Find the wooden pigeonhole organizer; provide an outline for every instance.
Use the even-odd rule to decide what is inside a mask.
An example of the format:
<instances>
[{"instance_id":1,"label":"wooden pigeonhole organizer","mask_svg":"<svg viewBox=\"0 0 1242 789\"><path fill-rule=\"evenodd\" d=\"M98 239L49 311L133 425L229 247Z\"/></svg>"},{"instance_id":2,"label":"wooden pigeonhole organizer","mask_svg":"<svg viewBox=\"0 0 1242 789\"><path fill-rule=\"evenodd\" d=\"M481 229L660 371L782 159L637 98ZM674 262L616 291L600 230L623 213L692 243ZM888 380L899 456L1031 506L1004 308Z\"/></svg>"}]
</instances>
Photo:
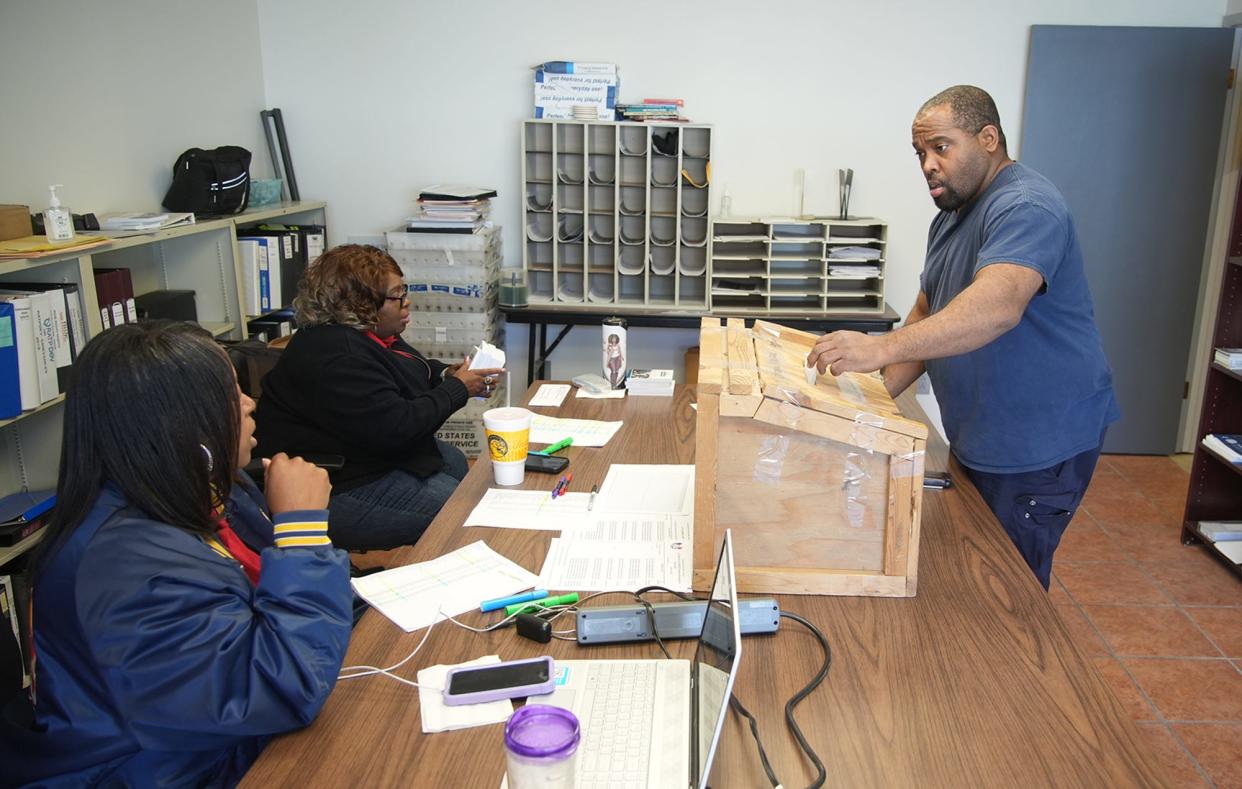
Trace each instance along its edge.
<instances>
[{"instance_id":1,"label":"wooden pigeonhole organizer","mask_svg":"<svg viewBox=\"0 0 1242 789\"><path fill-rule=\"evenodd\" d=\"M738 590L745 592L824 595L915 596L926 426L902 416L878 376L846 373L838 377L826 374L809 383L804 361L817 336L760 320L749 330L741 319L704 318L701 326L696 445L694 588L709 589L725 529L732 528Z\"/></svg>"}]
</instances>

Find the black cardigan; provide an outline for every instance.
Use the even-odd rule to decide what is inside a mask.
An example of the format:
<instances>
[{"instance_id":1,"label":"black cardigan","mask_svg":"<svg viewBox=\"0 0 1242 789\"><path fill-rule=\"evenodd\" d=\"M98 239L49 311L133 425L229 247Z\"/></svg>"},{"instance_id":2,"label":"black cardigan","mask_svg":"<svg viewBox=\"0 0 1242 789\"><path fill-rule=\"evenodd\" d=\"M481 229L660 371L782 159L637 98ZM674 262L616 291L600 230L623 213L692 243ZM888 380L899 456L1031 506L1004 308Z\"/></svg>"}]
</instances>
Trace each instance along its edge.
<instances>
[{"instance_id":1,"label":"black cardigan","mask_svg":"<svg viewBox=\"0 0 1242 789\"><path fill-rule=\"evenodd\" d=\"M330 475L335 490L340 491L366 484L397 468L423 478L439 472L444 464L434 441L434 432L470 399L465 384L450 375L441 380L445 364L424 357L400 338L389 350L354 328L331 323L298 330L275 366L262 380L262 394L256 410L256 456L267 457L281 451L291 454L333 454L345 456L344 467ZM398 350L416 358L403 357Z\"/></svg>"}]
</instances>

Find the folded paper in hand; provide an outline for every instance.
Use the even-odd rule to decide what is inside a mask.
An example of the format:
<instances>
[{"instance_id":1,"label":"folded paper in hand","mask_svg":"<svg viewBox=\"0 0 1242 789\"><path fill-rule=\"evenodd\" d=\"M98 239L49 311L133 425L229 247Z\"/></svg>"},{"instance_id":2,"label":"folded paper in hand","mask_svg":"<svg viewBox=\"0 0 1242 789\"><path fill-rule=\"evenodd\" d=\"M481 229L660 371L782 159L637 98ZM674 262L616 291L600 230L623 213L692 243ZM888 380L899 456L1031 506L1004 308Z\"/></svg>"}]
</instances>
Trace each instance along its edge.
<instances>
[{"instance_id":1,"label":"folded paper in hand","mask_svg":"<svg viewBox=\"0 0 1242 789\"><path fill-rule=\"evenodd\" d=\"M468 369L472 370L481 369L499 369L505 366L505 352L486 341L481 341L479 345L475 347L475 351Z\"/></svg>"}]
</instances>

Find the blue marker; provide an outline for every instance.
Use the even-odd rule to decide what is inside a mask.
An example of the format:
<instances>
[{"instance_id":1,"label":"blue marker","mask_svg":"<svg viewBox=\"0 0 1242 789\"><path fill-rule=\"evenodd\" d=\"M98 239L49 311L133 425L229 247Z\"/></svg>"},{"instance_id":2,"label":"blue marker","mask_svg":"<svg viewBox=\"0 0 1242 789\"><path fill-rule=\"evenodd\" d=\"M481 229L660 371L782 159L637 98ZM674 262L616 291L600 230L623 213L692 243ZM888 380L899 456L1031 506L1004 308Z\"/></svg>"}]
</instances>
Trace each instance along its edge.
<instances>
[{"instance_id":1,"label":"blue marker","mask_svg":"<svg viewBox=\"0 0 1242 789\"><path fill-rule=\"evenodd\" d=\"M494 599L485 601L480 604L480 609L483 613L501 609L512 604L530 602L540 600L547 597L550 593L546 590L536 589L529 592L519 594L507 597Z\"/></svg>"}]
</instances>

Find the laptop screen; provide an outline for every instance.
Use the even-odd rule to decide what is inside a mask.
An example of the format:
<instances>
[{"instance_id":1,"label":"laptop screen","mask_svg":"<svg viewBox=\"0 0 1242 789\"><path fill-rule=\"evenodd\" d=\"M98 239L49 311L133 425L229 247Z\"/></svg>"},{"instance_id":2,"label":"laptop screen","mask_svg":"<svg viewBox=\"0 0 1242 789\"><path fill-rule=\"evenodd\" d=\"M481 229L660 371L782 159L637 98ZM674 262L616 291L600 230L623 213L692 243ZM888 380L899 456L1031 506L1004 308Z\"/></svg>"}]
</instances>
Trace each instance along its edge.
<instances>
[{"instance_id":1,"label":"laptop screen","mask_svg":"<svg viewBox=\"0 0 1242 789\"><path fill-rule=\"evenodd\" d=\"M737 602L734 563L730 531L727 530L707 608L703 628L691 668L693 688L691 696L692 744L691 768L693 772L692 786L706 787L739 663L741 647L740 626L736 616Z\"/></svg>"}]
</instances>

